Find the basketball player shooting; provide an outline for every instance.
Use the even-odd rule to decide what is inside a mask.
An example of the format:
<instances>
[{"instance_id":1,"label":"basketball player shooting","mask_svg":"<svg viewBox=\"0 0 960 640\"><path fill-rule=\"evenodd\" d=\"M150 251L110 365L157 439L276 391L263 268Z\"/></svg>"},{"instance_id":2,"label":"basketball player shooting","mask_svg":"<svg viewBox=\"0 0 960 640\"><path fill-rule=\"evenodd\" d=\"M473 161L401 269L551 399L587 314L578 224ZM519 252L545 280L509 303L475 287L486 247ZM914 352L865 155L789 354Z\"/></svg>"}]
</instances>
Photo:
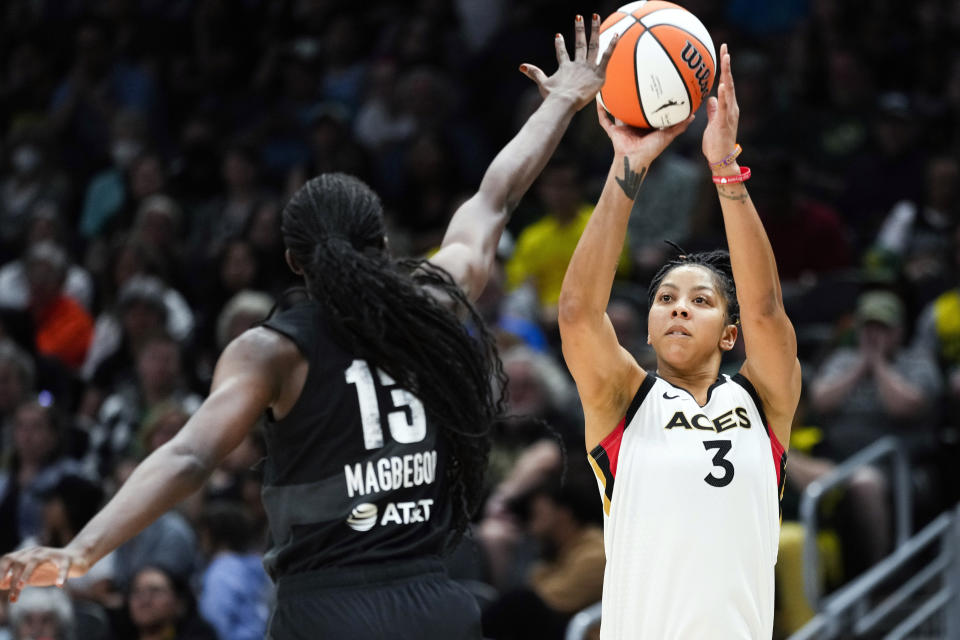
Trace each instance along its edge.
<instances>
[{"instance_id":1,"label":"basketball player shooting","mask_svg":"<svg viewBox=\"0 0 960 640\"><path fill-rule=\"evenodd\" d=\"M713 171L730 250L678 256L660 269L649 286L648 340L657 355L657 371L645 371L619 343L605 311L633 203L651 163L693 118L672 127L647 133L614 124L598 103L599 121L613 143L614 157L603 192L566 273L558 308L564 357L576 381L585 416L585 444L602 492L607 560L603 590L601 638L663 640L695 638L771 638L773 624L774 571L779 533L779 500L792 418L800 395L801 376L794 330L784 310L774 254L744 183L750 171L738 165L736 139L739 115L727 46L720 47L721 73L717 96L709 98L702 150ZM742 326L747 358L736 376L718 376L722 354L734 347Z\"/></svg>"},{"instance_id":2,"label":"basketball player shooting","mask_svg":"<svg viewBox=\"0 0 960 640\"><path fill-rule=\"evenodd\" d=\"M65 548L34 547L5 555L0 562L0 590L9 588L12 601L26 585L65 585L199 488L266 413L267 454L263 496L273 544L264 561L279 589L268 636L272 640L328 638L480 638L480 611L473 597L447 577L438 557L463 532L483 497L489 426L502 415L505 381L492 339L471 303L482 292L494 263L496 247L510 214L552 154L574 114L592 101L602 83L612 44L597 62L599 17L594 16L590 41L578 15L574 60L569 57L562 36L555 37L559 68L552 76L529 64L520 69L536 82L545 100L490 165L477 192L453 216L439 251L428 261L397 260L388 253L380 198L360 180L341 174L325 174L308 181L284 207L282 225L287 262L304 280L310 298L241 335L226 348L216 367L210 395L177 435L143 461L113 498ZM475 323L476 336L465 329L460 310Z\"/></svg>"}]
</instances>

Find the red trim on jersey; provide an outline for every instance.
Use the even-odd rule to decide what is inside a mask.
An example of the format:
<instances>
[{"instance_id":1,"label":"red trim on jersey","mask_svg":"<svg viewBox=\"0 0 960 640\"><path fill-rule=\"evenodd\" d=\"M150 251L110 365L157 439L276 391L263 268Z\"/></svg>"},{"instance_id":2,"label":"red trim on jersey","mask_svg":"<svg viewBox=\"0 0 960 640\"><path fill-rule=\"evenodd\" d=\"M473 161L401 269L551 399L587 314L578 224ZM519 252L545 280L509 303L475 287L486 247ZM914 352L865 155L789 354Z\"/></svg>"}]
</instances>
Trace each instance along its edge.
<instances>
[{"instance_id":1,"label":"red trim on jersey","mask_svg":"<svg viewBox=\"0 0 960 640\"><path fill-rule=\"evenodd\" d=\"M783 463L785 454L785 450L772 429L768 424L767 427L767 431L769 436L774 464L776 472L778 489L782 485L783 479L781 475L783 467Z\"/></svg>"},{"instance_id":2,"label":"red trim on jersey","mask_svg":"<svg viewBox=\"0 0 960 640\"><path fill-rule=\"evenodd\" d=\"M618 426L600 442L599 446L605 450L609 463L611 476L615 478L616 476L620 447L626 424L626 418L622 418Z\"/></svg>"}]
</instances>

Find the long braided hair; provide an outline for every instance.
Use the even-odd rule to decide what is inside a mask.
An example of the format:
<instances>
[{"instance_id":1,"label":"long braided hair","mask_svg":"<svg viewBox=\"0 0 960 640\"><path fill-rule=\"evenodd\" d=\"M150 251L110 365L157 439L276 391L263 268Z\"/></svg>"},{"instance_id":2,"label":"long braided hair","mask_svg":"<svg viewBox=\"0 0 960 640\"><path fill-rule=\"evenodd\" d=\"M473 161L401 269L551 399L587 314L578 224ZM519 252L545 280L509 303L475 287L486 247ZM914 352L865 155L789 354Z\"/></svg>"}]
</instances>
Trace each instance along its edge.
<instances>
[{"instance_id":1,"label":"long braided hair","mask_svg":"<svg viewBox=\"0 0 960 640\"><path fill-rule=\"evenodd\" d=\"M449 454L446 477L453 505L453 532L449 545L460 538L482 500L492 424L503 416L506 378L491 335L472 304L446 271L424 260L392 259L386 249L382 205L377 195L359 179L340 173L327 173L311 179L293 196L282 212L282 238L298 266L304 270L310 296L318 301L336 338L358 356L374 363L422 401L430 418L439 425L439 432ZM461 317L474 329L471 335ZM446 306L441 300L449 300L453 306Z\"/></svg>"},{"instance_id":2,"label":"long braided hair","mask_svg":"<svg viewBox=\"0 0 960 640\"><path fill-rule=\"evenodd\" d=\"M719 292L725 299L727 306L726 320L728 324L739 324L740 318L740 312L729 254L727 250L715 250L688 254L676 244L668 241L678 252L677 256L668 260L655 274L648 287L648 308L652 308L657 290L668 273L677 267L690 265L704 267L712 273Z\"/></svg>"}]
</instances>

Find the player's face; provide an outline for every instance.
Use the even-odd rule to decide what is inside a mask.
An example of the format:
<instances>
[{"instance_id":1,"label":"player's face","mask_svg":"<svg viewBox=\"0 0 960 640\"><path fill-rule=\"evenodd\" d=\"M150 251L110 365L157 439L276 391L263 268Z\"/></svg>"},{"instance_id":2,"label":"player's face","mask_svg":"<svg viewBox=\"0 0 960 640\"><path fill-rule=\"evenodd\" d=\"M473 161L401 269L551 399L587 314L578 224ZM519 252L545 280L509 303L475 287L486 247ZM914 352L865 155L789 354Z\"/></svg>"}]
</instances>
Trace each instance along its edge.
<instances>
[{"instance_id":1,"label":"player's face","mask_svg":"<svg viewBox=\"0 0 960 640\"><path fill-rule=\"evenodd\" d=\"M685 265L673 269L665 276L656 293L648 317L648 344L652 345L660 360L679 370L687 370L707 362L721 351L732 349L737 335L736 327L726 323L727 302L717 287L715 279L711 271L703 266Z\"/></svg>"}]
</instances>

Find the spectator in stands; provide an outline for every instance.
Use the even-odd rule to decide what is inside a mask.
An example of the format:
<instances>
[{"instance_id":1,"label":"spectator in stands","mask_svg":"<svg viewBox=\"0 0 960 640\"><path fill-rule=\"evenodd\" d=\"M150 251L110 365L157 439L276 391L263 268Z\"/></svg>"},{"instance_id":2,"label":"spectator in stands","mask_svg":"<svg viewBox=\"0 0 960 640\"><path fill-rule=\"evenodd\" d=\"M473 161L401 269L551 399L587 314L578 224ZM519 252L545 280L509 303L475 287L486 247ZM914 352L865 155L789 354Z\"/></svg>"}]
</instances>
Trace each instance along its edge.
<instances>
[{"instance_id":1,"label":"spectator in stands","mask_svg":"<svg viewBox=\"0 0 960 640\"><path fill-rule=\"evenodd\" d=\"M340 105L322 104L314 108L309 120L309 159L304 166L296 167L288 177L287 192L291 193L308 178L319 173L338 171L365 178L371 175L370 163L365 150L353 137L350 127L350 113ZM296 185L290 182L294 176L298 177Z\"/></svg>"},{"instance_id":2,"label":"spectator in stands","mask_svg":"<svg viewBox=\"0 0 960 640\"><path fill-rule=\"evenodd\" d=\"M811 406L822 418L824 437L822 453L827 459L797 460L792 476L802 488L811 480L831 470L834 463L844 460L884 435L895 435L903 441L918 477L930 474L926 466L936 450L938 433L935 410L942 383L934 361L927 353L902 346L904 319L903 305L896 295L887 291L871 291L861 295L857 304L857 347L841 347L827 357L811 390ZM889 552L892 532L886 478L875 469L866 469L853 479L849 487L854 544L846 546L848 569L852 575L870 566ZM928 478L922 485L931 485Z\"/></svg>"},{"instance_id":3,"label":"spectator in stands","mask_svg":"<svg viewBox=\"0 0 960 640\"><path fill-rule=\"evenodd\" d=\"M477 527L477 539L483 552L486 569L486 581L501 590L507 590L516 586L523 578L523 573L526 567L519 557L527 550L524 522L511 506L520 502L535 489L563 470L564 454L555 441L544 438L524 449L506 470L506 474L493 488L484 506L483 517Z\"/></svg>"},{"instance_id":4,"label":"spectator in stands","mask_svg":"<svg viewBox=\"0 0 960 640\"><path fill-rule=\"evenodd\" d=\"M270 107L262 113L256 127L256 133L264 178L284 176L296 166L305 163L310 156L308 131L311 118L320 101L317 90L317 78L320 73L318 54L319 45L318 40L305 36L288 43L275 43L264 57L258 75L259 82L271 81L268 86L262 86L264 98L269 101Z\"/></svg>"},{"instance_id":5,"label":"spectator in stands","mask_svg":"<svg viewBox=\"0 0 960 640\"><path fill-rule=\"evenodd\" d=\"M15 256L16 245L25 234L29 218L35 206L43 200L51 200L62 203L67 196L68 184L62 175L57 174L53 166L49 136L44 122L28 126L22 126L12 132L8 140L10 174L0 177L0 259L6 259L12 252Z\"/></svg>"},{"instance_id":6,"label":"spectator in stands","mask_svg":"<svg viewBox=\"0 0 960 640\"><path fill-rule=\"evenodd\" d=\"M923 195L924 151L917 146L918 126L915 108L908 95L898 92L887 92L878 99L873 120L873 148L852 162L847 176L845 194L842 200L842 211L856 233L859 246L868 246L875 236L886 215L895 203L903 199L919 201Z\"/></svg>"},{"instance_id":7,"label":"spectator in stands","mask_svg":"<svg viewBox=\"0 0 960 640\"><path fill-rule=\"evenodd\" d=\"M205 276L196 277L197 301L194 306L197 310L197 339L203 344L212 345L216 344L217 320L225 306L232 297L244 290L258 288L257 278L258 266L256 255L250 243L238 237L224 241L220 253L211 259Z\"/></svg>"},{"instance_id":8,"label":"spectator in stands","mask_svg":"<svg viewBox=\"0 0 960 640\"><path fill-rule=\"evenodd\" d=\"M61 546L69 542L73 537L98 511L103 501L103 492L99 485L81 476L73 475L62 475L56 483L45 490L43 494L43 525L39 544ZM71 581L71 588L78 587L76 582Z\"/></svg>"},{"instance_id":9,"label":"spectator in stands","mask_svg":"<svg viewBox=\"0 0 960 640\"><path fill-rule=\"evenodd\" d=\"M43 198L32 207L23 239L27 247L43 240L47 240L64 247L70 246L73 240L64 223L65 214L63 206L54 199ZM92 290L88 294L90 298L78 300L88 307L92 306Z\"/></svg>"},{"instance_id":10,"label":"spectator in stands","mask_svg":"<svg viewBox=\"0 0 960 640\"><path fill-rule=\"evenodd\" d=\"M218 632L220 640L258 640L265 635L272 589L269 578L263 568L260 554L252 551L250 535L253 530L252 523L241 504L230 502L215 502L207 505L200 521L199 530L201 545L209 563L203 575L199 603L199 612Z\"/></svg>"},{"instance_id":11,"label":"spectator in stands","mask_svg":"<svg viewBox=\"0 0 960 640\"><path fill-rule=\"evenodd\" d=\"M58 361L70 370L78 370L83 363L93 338L93 319L81 305L67 295L63 289L69 266L69 261L63 249L49 242L41 242L31 248L26 257L25 268L29 291L29 307L34 323L36 350L43 355Z\"/></svg>"},{"instance_id":12,"label":"spectator in stands","mask_svg":"<svg viewBox=\"0 0 960 640\"><path fill-rule=\"evenodd\" d=\"M142 113L134 110L127 109L118 111L112 118L111 125L110 157L113 164L94 176L87 188L79 224L79 231L84 238L91 240L104 232L115 218L128 206L128 193L127 174L134 162L149 146L147 131L147 124Z\"/></svg>"},{"instance_id":13,"label":"spectator in stands","mask_svg":"<svg viewBox=\"0 0 960 640\"><path fill-rule=\"evenodd\" d=\"M98 280L98 305L101 312L112 310L118 299L120 291L131 278L138 275L151 275L162 278L162 258L150 247L132 234L126 234L115 237L108 245L91 248L86 254L86 262Z\"/></svg>"},{"instance_id":14,"label":"spectator in stands","mask_svg":"<svg viewBox=\"0 0 960 640\"><path fill-rule=\"evenodd\" d=\"M793 36L793 49L798 54L788 59L793 91L798 96L793 119L807 123L815 134L805 135L805 129L801 129L793 137L810 190L814 196L830 204L837 205L841 202L846 186L844 178L852 162L863 154L868 147L870 136L869 121L863 116L871 110L875 96L871 69L863 55L853 46L844 46L845 39L837 35L842 23L832 13L845 10L840 4L824 2L821 14ZM848 222L848 211L841 209Z\"/></svg>"},{"instance_id":15,"label":"spectator in stands","mask_svg":"<svg viewBox=\"0 0 960 640\"><path fill-rule=\"evenodd\" d=\"M960 407L960 285L943 293L927 306L921 314L917 327L916 346L938 360L948 380L948 391L951 401L955 407ZM953 255L955 278L960 279L960 224L953 229ZM954 413L952 423L958 423Z\"/></svg>"},{"instance_id":16,"label":"spectator in stands","mask_svg":"<svg viewBox=\"0 0 960 640\"><path fill-rule=\"evenodd\" d=\"M0 342L0 452L6 451L10 444L12 427L11 423L15 410L27 401L34 388L36 368L31 356L10 339L4 337Z\"/></svg>"},{"instance_id":17,"label":"spectator in stands","mask_svg":"<svg viewBox=\"0 0 960 640\"><path fill-rule=\"evenodd\" d=\"M210 293L216 297L218 312L230 297L245 289L255 288L258 266L253 248L246 240L234 239L226 242L217 262L217 268L218 280L214 288Z\"/></svg>"},{"instance_id":18,"label":"spectator in stands","mask_svg":"<svg viewBox=\"0 0 960 640\"><path fill-rule=\"evenodd\" d=\"M804 197L797 181L797 168L795 159L774 152L761 162L766 169L751 186L751 193L773 249L781 279L785 281L795 280L804 275L822 274L849 266L852 261L852 252L848 238L849 232L837 212L829 206ZM817 247L817 251L810 251L810 247Z\"/></svg>"},{"instance_id":19,"label":"spectator in stands","mask_svg":"<svg viewBox=\"0 0 960 640\"><path fill-rule=\"evenodd\" d=\"M197 212L191 232L191 244L196 260L202 263L222 252L225 244L230 239L240 235L259 203L269 197L261 185L259 175L260 168L259 151L251 145L239 142L231 145L222 156L221 177L224 183L224 191L222 195Z\"/></svg>"},{"instance_id":20,"label":"spectator in stands","mask_svg":"<svg viewBox=\"0 0 960 640\"><path fill-rule=\"evenodd\" d=\"M813 386L811 398L812 408L822 416L828 446L833 458L840 460L855 453L882 435L893 434L903 439L914 454L933 447L933 431L923 426L936 424L933 413L942 384L935 362L928 354L902 346L905 319L903 304L895 294L885 291L871 291L860 295L857 306L857 348L841 347L827 357Z\"/></svg>"},{"instance_id":21,"label":"spectator in stands","mask_svg":"<svg viewBox=\"0 0 960 640\"><path fill-rule=\"evenodd\" d=\"M248 289L243 289L232 296L221 307L217 316L209 320L209 326L201 325L197 342L199 348L194 351L194 359L198 383L208 384L212 378L214 366L217 358L229 342L245 330L250 328L265 320L276 303L273 298L265 293Z\"/></svg>"},{"instance_id":22,"label":"spectator in stands","mask_svg":"<svg viewBox=\"0 0 960 640\"><path fill-rule=\"evenodd\" d=\"M0 522L4 523L0 528L0 549L4 552L15 549L27 538L39 536L43 525L43 493L58 482L65 474L80 474L81 468L76 461L63 457L65 424L54 408L31 401L18 406L13 418L12 450L0 475Z\"/></svg>"},{"instance_id":23,"label":"spectator in stands","mask_svg":"<svg viewBox=\"0 0 960 640\"><path fill-rule=\"evenodd\" d=\"M9 309L24 310L28 308L30 303L30 287L27 275L27 262L32 248L40 244L51 245L62 248L60 240L48 237L42 231L36 234L36 240L29 238L24 244L25 252L20 258L8 262L0 268L0 306ZM87 270L71 261L65 252L68 263L62 289L63 294L79 304L88 312L93 308L93 280ZM35 223L41 223L38 214L32 214L28 222L28 230Z\"/></svg>"},{"instance_id":24,"label":"spectator in stands","mask_svg":"<svg viewBox=\"0 0 960 640\"><path fill-rule=\"evenodd\" d=\"M484 633L495 640L533 638L560 639L571 615L601 600L605 561L603 531L599 523L601 519L594 480L581 470L570 475L561 486L557 476L551 482L534 490L525 500L524 508L527 532L539 543L540 557L530 570L525 587L509 592L484 613Z\"/></svg>"},{"instance_id":25,"label":"spectator in stands","mask_svg":"<svg viewBox=\"0 0 960 640\"><path fill-rule=\"evenodd\" d=\"M960 499L960 480L955 472L957 448L956 434L960 433L960 284L939 295L923 309L918 320L914 346L935 359L946 382L944 433L942 451L939 457L940 467L939 485L943 491L941 506L948 507ZM952 231L953 275L954 281L960 283L960 225Z\"/></svg>"},{"instance_id":26,"label":"spectator in stands","mask_svg":"<svg viewBox=\"0 0 960 640\"><path fill-rule=\"evenodd\" d=\"M425 251L440 245L443 227L454 207L453 200L457 195L461 184L461 175L452 142L439 131L427 129L414 136L406 150L403 165L405 187L401 195L399 206L402 223L417 233L418 242L415 246L415 251Z\"/></svg>"},{"instance_id":27,"label":"spectator in stands","mask_svg":"<svg viewBox=\"0 0 960 640\"><path fill-rule=\"evenodd\" d=\"M128 229L134 221L134 216L142 202L150 196L166 193L167 187L167 172L165 160L159 151L149 150L137 156L130 165L128 174L129 188L128 202L123 212L123 218L116 221L112 230L122 232Z\"/></svg>"},{"instance_id":28,"label":"spectator in stands","mask_svg":"<svg viewBox=\"0 0 960 640\"><path fill-rule=\"evenodd\" d=\"M128 594L129 614L135 628L137 640L218 640L216 632L197 614L195 600L187 582L159 566L145 566L135 573Z\"/></svg>"},{"instance_id":29,"label":"spectator in stands","mask_svg":"<svg viewBox=\"0 0 960 640\"><path fill-rule=\"evenodd\" d=\"M546 351L548 347L547 338L539 324L539 306L536 298L536 294L531 285L521 285L509 294L505 291L506 277L503 255L507 249L498 249L498 256L485 289L476 303L477 308L486 323L496 329L498 348L504 351L518 344L523 344L538 352ZM506 232L501 239L501 247L512 247L512 243L503 239L508 237Z\"/></svg>"},{"instance_id":30,"label":"spectator in stands","mask_svg":"<svg viewBox=\"0 0 960 640\"><path fill-rule=\"evenodd\" d=\"M252 248L258 268L256 281L260 289L268 293L276 294L284 289L296 285L283 258L283 250L280 221L281 204L276 200L268 199L259 204L252 215L244 232L243 236Z\"/></svg>"},{"instance_id":31,"label":"spectator in stands","mask_svg":"<svg viewBox=\"0 0 960 640\"><path fill-rule=\"evenodd\" d=\"M184 516L175 509L165 513L136 536L119 547L113 554L113 580L119 590L126 592L137 572L146 566L159 565L176 578L186 581L192 578L197 570L200 551L196 534L193 528ZM136 466L137 460L126 458L118 462L111 484L117 489L125 482Z\"/></svg>"},{"instance_id":32,"label":"spectator in stands","mask_svg":"<svg viewBox=\"0 0 960 640\"><path fill-rule=\"evenodd\" d=\"M23 594L21 598L10 606L9 614L13 640L83 640L74 636L74 616L73 605L64 591L54 587L32 589Z\"/></svg>"},{"instance_id":33,"label":"spectator in stands","mask_svg":"<svg viewBox=\"0 0 960 640\"><path fill-rule=\"evenodd\" d=\"M504 370L507 375L508 413L512 417L493 427L491 435L492 440L488 476L493 483L497 483L510 474L513 466L529 446L546 439L556 450L559 459L561 442L578 442L581 433L578 425L579 409L573 400L573 386L568 376L550 353L538 352L521 344L504 351L502 355Z\"/></svg>"},{"instance_id":34,"label":"spectator in stands","mask_svg":"<svg viewBox=\"0 0 960 640\"><path fill-rule=\"evenodd\" d=\"M83 368L83 375L102 394L110 393L117 385L128 381L135 373L136 355L148 339L164 331L179 341L183 341L193 328L193 312L180 294L153 276L133 275L127 279L120 291L115 308L103 312L97 319L93 343Z\"/></svg>"},{"instance_id":35,"label":"spectator in stands","mask_svg":"<svg viewBox=\"0 0 960 640\"><path fill-rule=\"evenodd\" d=\"M411 114L403 112L398 93L398 71L396 62L389 59L374 61L368 76L368 93L354 120L354 132L357 139L367 150L374 154L391 145L399 144L410 138L416 130L416 124Z\"/></svg>"},{"instance_id":36,"label":"spectator in stands","mask_svg":"<svg viewBox=\"0 0 960 640\"><path fill-rule=\"evenodd\" d=\"M257 291L243 290L234 295L223 308L217 320L216 327L216 343L219 351L225 348L227 344L246 330L265 320L275 304L274 300L268 295Z\"/></svg>"},{"instance_id":37,"label":"spectator in stands","mask_svg":"<svg viewBox=\"0 0 960 640\"><path fill-rule=\"evenodd\" d=\"M181 405L186 412L192 414L201 404L202 398L190 391L186 384L181 358L181 346L167 334L158 333L146 338L136 353L136 378L120 386L103 402L96 425L90 432L90 450L85 461L89 472L104 477L111 474L116 460L132 452L140 425L146 415L155 407L166 401L174 401Z\"/></svg>"},{"instance_id":38,"label":"spectator in stands","mask_svg":"<svg viewBox=\"0 0 960 640\"><path fill-rule=\"evenodd\" d=\"M875 241L874 248L893 258L910 284L914 301L924 305L948 284L951 273L952 231L960 221L960 162L955 155L938 155L929 160L926 167L925 186L922 200L901 200L894 205L887 216Z\"/></svg>"},{"instance_id":39,"label":"spectator in stands","mask_svg":"<svg viewBox=\"0 0 960 640\"><path fill-rule=\"evenodd\" d=\"M325 100L342 104L355 111L359 105L361 94L365 81L368 63L362 55L363 24L358 15L347 12L341 12L327 21L326 27L319 41L323 60L326 66L321 81L320 93Z\"/></svg>"},{"instance_id":40,"label":"spectator in stands","mask_svg":"<svg viewBox=\"0 0 960 640\"><path fill-rule=\"evenodd\" d=\"M158 120L159 96L152 76L134 65L119 61L115 56L114 35L106 22L88 19L81 22L76 31L76 50L72 59L73 65L54 92L50 104L50 112L53 128L63 138L68 154L68 167L82 169L81 175L89 175L91 167L99 164L108 156L109 128L117 112L124 109L134 109L144 114L148 123L155 125Z\"/></svg>"},{"instance_id":41,"label":"spectator in stands","mask_svg":"<svg viewBox=\"0 0 960 640\"><path fill-rule=\"evenodd\" d=\"M148 412L144 418L138 434L137 457L145 457L174 437L188 420L191 414L183 408L183 403L176 400L166 400L159 403Z\"/></svg>"},{"instance_id":42,"label":"spectator in stands","mask_svg":"<svg viewBox=\"0 0 960 640\"><path fill-rule=\"evenodd\" d=\"M45 491L43 498L43 527L37 543L47 545L63 545L70 541L96 513L103 504L104 493L100 485L80 476L64 475L57 483ZM122 595L116 591L114 582L115 564L115 554L108 554L79 579L71 581L67 588L72 598L98 604L108 609L116 609L122 605Z\"/></svg>"},{"instance_id":43,"label":"spectator in stands","mask_svg":"<svg viewBox=\"0 0 960 640\"><path fill-rule=\"evenodd\" d=\"M179 205L171 196L161 193L148 196L142 200L136 211L132 233L140 242L151 247L161 262L160 268L167 277L167 281L178 288L185 289L190 279L183 272L185 261L181 235L182 219L183 215Z\"/></svg>"},{"instance_id":44,"label":"spectator in stands","mask_svg":"<svg viewBox=\"0 0 960 640\"><path fill-rule=\"evenodd\" d=\"M607 308L607 313L620 343L638 362L642 366L649 366L651 371L656 368L656 355L647 343L646 299L637 295L627 295L625 290L620 295L614 290Z\"/></svg>"},{"instance_id":45,"label":"spectator in stands","mask_svg":"<svg viewBox=\"0 0 960 640\"><path fill-rule=\"evenodd\" d=\"M698 231L697 226L699 221L705 218L704 210L713 204L706 189L710 184L700 165L669 149L650 168L644 180L644 188L637 197L629 222L629 240L631 256L639 271L639 278L648 280L665 261L669 247L663 240L670 240L682 245Z\"/></svg>"},{"instance_id":46,"label":"spectator in stands","mask_svg":"<svg viewBox=\"0 0 960 640\"><path fill-rule=\"evenodd\" d=\"M22 37L27 31L25 21L17 19L17 10L13 9L5 17L7 25L18 24L15 28L21 36L9 38L9 44L4 60L4 69L0 70L0 130L6 129L5 123L43 116L46 112L54 84L53 71L53 59L59 58L51 48L43 46L35 39L30 37Z\"/></svg>"},{"instance_id":47,"label":"spectator in stands","mask_svg":"<svg viewBox=\"0 0 960 640\"><path fill-rule=\"evenodd\" d=\"M183 118L171 167L171 190L177 194L187 214L184 223L185 230L189 232L193 228L186 223L193 221L193 212L215 197L221 187L218 179L220 160L218 149L217 128L219 120L215 120L212 114L191 109Z\"/></svg>"},{"instance_id":48,"label":"spectator in stands","mask_svg":"<svg viewBox=\"0 0 960 640\"><path fill-rule=\"evenodd\" d=\"M571 157L557 153L544 170L539 179L537 193L547 213L543 218L523 230L518 236L514 252L506 267L508 286L511 290L526 282L532 282L537 291L540 304L544 313L543 320L549 325L556 325L556 309L563 277L574 249L592 213L592 205L585 202L582 192L582 184L577 163ZM626 247L618 268L623 274L630 264Z\"/></svg>"},{"instance_id":49,"label":"spectator in stands","mask_svg":"<svg viewBox=\"0 0 960 640\"><path fill-rule=\"evenodd\" d=\"M546 421L555 427L565 435L573 431L578 431L576 402L572 398L572 384L569 377L551 353L540 353L525 346L517 346L504 351L502 358L505 372L508 376L508 404L511 415L526 416ZM524 445L529 443L524 434L517 434Z\"/></svg>"}]
</instances>

